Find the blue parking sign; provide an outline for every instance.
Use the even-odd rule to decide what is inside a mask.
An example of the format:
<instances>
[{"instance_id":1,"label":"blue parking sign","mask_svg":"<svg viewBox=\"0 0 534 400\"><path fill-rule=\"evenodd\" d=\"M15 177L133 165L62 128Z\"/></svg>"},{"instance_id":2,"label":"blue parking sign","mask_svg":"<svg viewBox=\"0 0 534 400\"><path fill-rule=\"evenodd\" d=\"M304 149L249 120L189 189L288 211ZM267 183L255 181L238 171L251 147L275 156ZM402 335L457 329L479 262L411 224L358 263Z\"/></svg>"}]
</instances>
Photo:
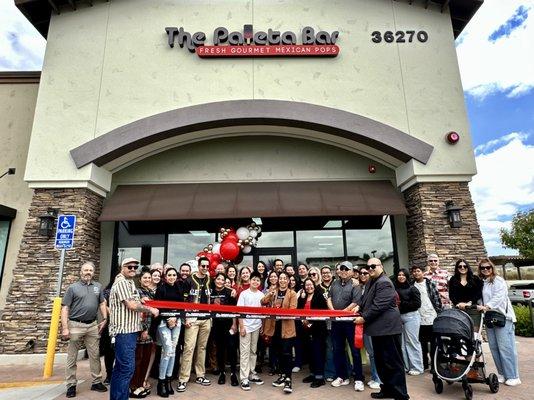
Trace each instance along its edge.
<instances>
[{"instance_id":1,"label":"blue parking sign","mask_svg":"<svg viewBox=\"0 0 534 400\"><path fill-rule=\"evenodd\" d=\"M73 247L74 239L74 235L76 223L76 215L59 215L58 217L57 224L55 242L55 249L70 249Z\"/></svg>"}]
</instances>

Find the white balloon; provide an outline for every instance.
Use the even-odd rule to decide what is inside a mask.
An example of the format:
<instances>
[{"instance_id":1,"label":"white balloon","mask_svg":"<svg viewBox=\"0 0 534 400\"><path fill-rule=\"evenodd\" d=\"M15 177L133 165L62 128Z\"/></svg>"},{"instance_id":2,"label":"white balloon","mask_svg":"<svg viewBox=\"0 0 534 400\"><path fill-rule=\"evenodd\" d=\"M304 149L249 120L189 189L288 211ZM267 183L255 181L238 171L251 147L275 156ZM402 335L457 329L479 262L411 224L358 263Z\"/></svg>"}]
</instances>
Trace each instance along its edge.
<instances>
[{"instance_id":1,"label":"white balloon","mask_svg":"<svg viewBox=\"0 0 534 400\"><path fill-rule=\"evenodd\" d=\"M214 245L213 243L212 253L215 254L219 254L220 256L220 251L221 243L215 243Z\"/></svg>"},{"instance_id":2,"label":"white balloon","mask_svg":"<svg viewBox=\"0 0 534 400\"><path fill-rule=\"evenodd\" d=\"M249 245L247 245L243 247L242 251L244 254L248 254L252 251L252 247Z\"/></svg>"},{"instance_id":3,"label":"white balloon","mask_svg":"<svg viewBox=\"0 0 534 400\"><path fill-rule=\"evenodd\" d=\"M237 229L236 234L237 235L239 239L244 240L248 238L249 234L249 230L245 227L241 227Z\"/></svg>"},{"instance_id":4,"label":"white balloon","mask_svg":"<svg viewBox=\"0 0 534 400\"><path fill-rule=\"evenodd\" d=\"M251 229L249 232L249 236L253 238L256 238L258 233L255 229Z\"/></svg>"}]
</instances>

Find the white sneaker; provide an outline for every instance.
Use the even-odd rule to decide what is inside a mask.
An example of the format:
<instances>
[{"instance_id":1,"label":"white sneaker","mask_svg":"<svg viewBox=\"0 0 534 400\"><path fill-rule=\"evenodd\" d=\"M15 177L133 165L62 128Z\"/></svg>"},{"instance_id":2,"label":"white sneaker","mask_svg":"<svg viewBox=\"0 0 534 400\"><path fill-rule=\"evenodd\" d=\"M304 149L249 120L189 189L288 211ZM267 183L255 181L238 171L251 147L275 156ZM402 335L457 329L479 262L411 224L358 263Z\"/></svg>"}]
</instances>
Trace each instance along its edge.
<instances>
[{"instance_id":1,"label":"white sneaker","mask_svg":"<svg viewBox=\"0 0 534 400\"><path fill-rule=\"evenodd\" d=\"M292 372L294 373L298 373L300 371L300 367L295 366L294 368L293 366Z\"/></svg>"},{"instance_id":2,"label":"white sneaker","mask_svg":"<svg viewBox=\"0 0 534 400\"><path fill-rule=\"evenodd\" d=\"M505 382L505 379L503 375L498 374L498 382L502 384L503 383Z\"/></svg>"},{"instance_id":3,"label":"white sneaker","mask_svg":"<svg viewBox=\"0 0 534 400\"><path fill-rule=\"evenodd\" d=\"M513 379L509 379L505 381L505 385L510 386L517 386L521 384L521 380L519 378L515 378Z\"/></svg>"},{"instance_id":4,"label":"white sneaker","mask_svg":"<svg viewBox=\"0 0 534 400\"><path fill-rule=\"evenodd\" d=\"M380 388L380 383L373 380L372 380L367 383L370 388L373 389L380 389L381 387Z\"/></svg>"},{"instance_id":5,"label":"white sneaker","mask_svg":"<svg viewBox=\"0 0 534 400\"><path fill-rule=\"evenodd\" d=\"M327 378L326 379L327 382L331 382L335 379L330 377L329 377Z\"/></svg>"},{"instance_id":6,"label":"white sneaker","mask_svg":"<svg viewBox=\"0 0 534 400\"><path fill-rule=\"evenodd\" d=\"M423 373L416 370L409 370L408 373L409 375L414 376L420 375Z\"/></svg>"},{"instance_id":7,"label":"white sneaker","mask_svg":"<svg viewBox=\"0 0 534 400\"><path fill-rule=\"evenodd\" d=\"M364 383L361 381L355 381L354 388L354 390L360 392L364 391L365 387L364 388Z\"/></svg>"},{"instance_id":8,"label":"white sneaker","mask_svg":"<svg viewBox=\"0 0 534 400\"><path fill-rule=\"evenodd\" d=\"M350 381L351 380L347 379L343 380L342 378L338 377L333 381L331 382L331 386L336 387L344 386L349 385Z\"/></svg>"}]
</instances>

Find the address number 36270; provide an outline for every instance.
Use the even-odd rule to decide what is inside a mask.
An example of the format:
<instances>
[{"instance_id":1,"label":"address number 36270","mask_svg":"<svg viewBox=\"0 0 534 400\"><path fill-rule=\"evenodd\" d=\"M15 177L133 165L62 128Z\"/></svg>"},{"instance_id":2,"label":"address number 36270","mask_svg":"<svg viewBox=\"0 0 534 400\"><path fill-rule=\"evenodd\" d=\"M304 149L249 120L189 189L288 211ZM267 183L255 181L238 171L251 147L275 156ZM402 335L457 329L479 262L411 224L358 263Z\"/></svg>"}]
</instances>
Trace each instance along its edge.
<instances>
[{"instance_id":1,"label":"address number 36270","mask_svg":"<svg viewBox=\"0 0 534 400\"><path fill-rule=\"evenodd\" d=\"M419 42L424 43L428 41L428 33L425 31L420 31L408 30L404 31L400 30L395 32L391 31L379 32L381 31L373 31L371 34L372 42L377 43L385 42L388 43L411 43L415 41Z\"/></svg>"}]
</instances>

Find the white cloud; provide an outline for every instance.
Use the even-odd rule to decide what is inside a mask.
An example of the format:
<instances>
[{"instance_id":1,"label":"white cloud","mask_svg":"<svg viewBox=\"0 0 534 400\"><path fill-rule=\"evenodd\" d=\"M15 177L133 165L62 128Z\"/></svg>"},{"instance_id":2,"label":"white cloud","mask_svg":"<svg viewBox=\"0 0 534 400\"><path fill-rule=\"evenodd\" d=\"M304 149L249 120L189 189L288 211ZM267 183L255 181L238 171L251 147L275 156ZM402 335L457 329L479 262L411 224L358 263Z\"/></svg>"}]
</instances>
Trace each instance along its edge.
<instances>
[{"instance_id":1,"label":"white cloud","mask_svg":"<svg viewBox=\"0 0 534 400\"><path fill-rule=\"evenodd\" d=\"M14 5L13 0L0 0L0 70L41 70L46 43L44 39L26 19Z\"/></svg>"},{"instance_id":2,"label":"white cloud","mask_svg":"<svg viewBox=\"0 0 534 400\"><path fill-rule=\"evenodd\" d=\"M513 215L523 207L534 207L534 146L525 143L529 135L522 133L512 133L477 147L480 153L476 157L478 173L471 182L470 187L476 209L478 221L480 225L487 250L490 255L511 254L517 254L515 250L504 249L500 243L499 232L501 228L509 228Z\"/></svg>"},{"instance_id":3,"label":"white cloud","mask_svg":"<svg viewBox=\"0 0 534 400\"><path fill-rule=\"evenodd\" d=\"M503 92L510 97L515 97L526 93L534 88L534 0L485 0L483 5L470 22L460 37L457 42L457 50L463 85L466 92L476 97L482 98L492 93ZM528 17L519 27L493 41L488 38L514 15L521 6L528 10Z\"/></svg>"}]
</instances>

